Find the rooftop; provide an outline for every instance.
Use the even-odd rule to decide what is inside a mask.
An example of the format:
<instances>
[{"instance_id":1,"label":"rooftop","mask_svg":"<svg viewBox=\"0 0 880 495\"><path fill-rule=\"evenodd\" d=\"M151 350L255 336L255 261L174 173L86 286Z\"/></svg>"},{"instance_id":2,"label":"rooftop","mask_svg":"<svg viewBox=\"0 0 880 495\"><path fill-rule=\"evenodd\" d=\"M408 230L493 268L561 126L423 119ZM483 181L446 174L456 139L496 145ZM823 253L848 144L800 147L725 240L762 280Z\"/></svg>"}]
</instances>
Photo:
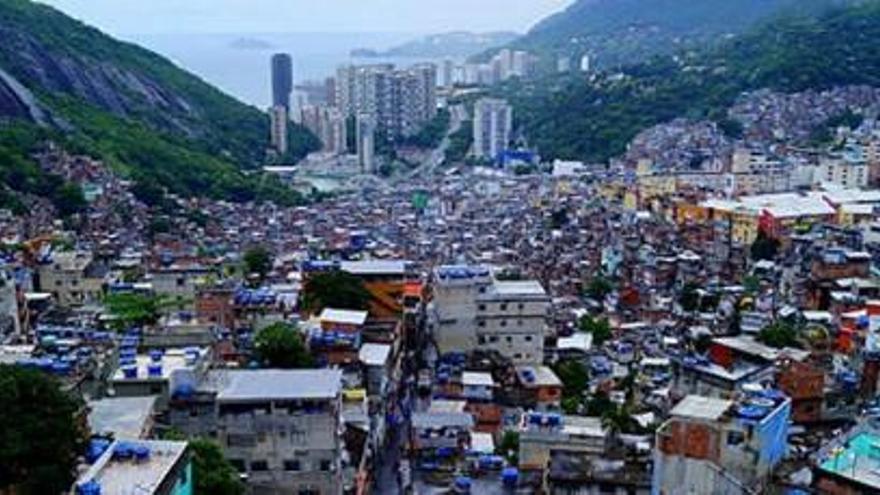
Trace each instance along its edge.
<instances>
[{"instance_id":1,"label":"rooftop","mask_svg":"<svg viewBox=\"0 0 880 495\"><path fill-rule=\"evenodd\" d=\"M546 297L547 293L538 281L531 280L527 281L495 281L492 286L491 293L497 296L506 297L519 297L523 296L534 297Z\"/></svg>"},{"instance_id":2,"label":"rooftop","mask_svg":"<svg viewBox=\"0 0 880 495\"><path fill-rule=\"evenodd\" d=\"M342 380L342 371L326 369L316 370L272 370L221 370L213 371L209 374L210 380L216 387L218 401L231 402L243 402L263 400L331 399L339 396Z\"/></svg>"},{"instance_id":3,"label":"rooftop","mask_svg":"<svg viewBox=\"0 0 880 495\"><path fill-rule=\"evenodd\" d=\"M387 363L391 350L391 346L384 344L365 343L361 347L359 354L359 358L362 363L369 366L381 366Z\"/></svg>"},{"instance_id":4,"label":"rooftop","mask_svg":"<svg viewBox=\"0 0 880 495\"><path fill-rule=\"evenodd\" d=\"M368 312L364 311L345 310L325 308L320 315L319 318L322 322L331 322L352 325L362 325L365 323L368 316Z\"/></svg>"},{"instance_id":5,"label":"rooftop","mask_svg":"<svg viewBox=\"0 0 880 495\"><path fill-rule=\"evenodd\" d=\"M562 382L553 371L553 370L546 366L517 366L516 371L518 376L525 387L550 386L561 386Z\"/></svg>"},{"instance_id":6,"label":"rooftop","mask_svg":"<svg viewBox=\"0 0 880 495\"><path fill-rule=\"evenodd\" d=\"M852 438L841 447L831 450L827 457L821 460L819 468L824 471L846 478L854 482L871 487L872 491L880 489L880 436L872 432L862 432Z\"/></svg>"},{"instance_id":7,"label":"rooftop","mask_svg":"<svg viewBox=\"0 0 880 495\"><path fill-rule=\"evenodd\" d=\"M465 386L482 386L493 387L495 384L491 374L483 372L468 372L466 371L462 373L462 384Z\"/></svg>"},{"instance_id":8,"label":"rooftop","mask_svg":"<svg viewBox=\"0 0 880 495\"><path fill-rule=\"evenodd\" d=\"M729 400L693 395L689 395L677 404L671 411L671 416L695 419L699 419L717 421L727 413L734 404L734 401Z\"/></svg>"},{"instance_id":9,"label":"rooftop","mask_svg":"<svg viewBox=\"0 0 880 495\"><path fill-rule=\"evenodd\" d=\"M187 447L187 442L155 441L140 440L136 441L114 442L101 458L86 471L78 480L77 484L95 481L100 485L102 494L115 495L134 493L143 494L153 494L157 491L186 451ZM114 451L122 445L126 446L143 447L149 448L149 455L147 459L138 461L114 459Z\"/></svg>"},{"instance_id":10,"label":"rooftop","mask_svg":"<svg viewBox=\"0 0 880 495\"><path fill-rule=\"evenodd\" d=\"M367 260L363 261L343 261L340 265L341 270L356 275L395 275L402 276L406 274L410 262L399 260Z\"/></svg>"},{"instance_id":11,"label":"rooftop","mask_svg":"<svg viewBox=\"0 0 880 495\"><path fill-rule=\"evenodd\" d=\"M181 370L193 369L197 364L188 360L185 349L168 349L164 354L160 362L153 362L151 356L146 354L138 354L135 358L134 366L136 367L137 373L136 377L132 378L126 378L125 373L126 366L121 366L116 369L112 377L112 381L116 382L153 380L158 381L165 380L169 380L174 373ZM162 365L157 375L149 375L150 368L155 365ZM199 353L198 359L204 359L208 352L206 349L198 349Z\"/></svg>"},{"instance_id":12,"label":"rooftop","mask_svg":"<svg viewBox=\"0 0 880 495\"><path fill-rule=\"evenodd\" d=\"M157 397L153 396L140 397L107 398L96 401L90 401L88 405L89 409L88 422L93 433L100 435L112 434L115 438L134 439L141 438L144 434L152 415Z\"/></svg>"},{"instance_id":13,"label":"rooftop","mask_svg":"<svg viewBox=\"0 0 880 495\"><path fill-rule=\"evenodd\" d=\"M722 337L714 339L713 342L718 344L751 356L758 357L767 361L774 361L780 358L785 357L799 361L803 361L809 356L809 352L792 348L785 348L779 349L771 347L759 342L753 338L748 336L738 336L734 337Z\"/></svg>"}]
</instances>

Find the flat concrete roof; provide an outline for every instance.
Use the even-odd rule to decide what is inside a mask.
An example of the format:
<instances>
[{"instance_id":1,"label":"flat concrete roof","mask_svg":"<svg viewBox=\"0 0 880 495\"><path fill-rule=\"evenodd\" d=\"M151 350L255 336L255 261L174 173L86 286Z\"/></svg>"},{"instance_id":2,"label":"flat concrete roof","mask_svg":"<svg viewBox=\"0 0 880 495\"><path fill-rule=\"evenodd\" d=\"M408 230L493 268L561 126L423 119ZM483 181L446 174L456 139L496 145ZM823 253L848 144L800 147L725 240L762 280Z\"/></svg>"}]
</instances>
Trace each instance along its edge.
<instances>
[{"instance_id":1,"label":"flat concrete roof","mask_svg":"<svg viewBox=\"0 0 880 495\"><path fill-rule=\"evenodd\" d=\"M108 398L88 402L89 411L88 422L93 433L101 435L112 434L117 438L126 439L134 439L141 438L154 410L157 396L148 396L144 397L132 397Z\"/></svg>"},{"instance_id":2,"label":"flat concrete roof","mask_svg":"<svg viewBox=\"0 0 880 495\"><path fill-rule=\"evenodd\" d=\"M130 441L126 440L125 444L147 447L150 451L149 457L145 460L137 462L130 460L113 460L113 451L121 442L114 442L101 458L86 471L78 480L78 484L94 480L101 486L102 494L115 495L134 493L155 494L161 485L184 454L187 447L187 442L158 441L138 440Z\"/></svg>"},{"instance_id":3,"label":"flat concrete roof","mask_svg":"<svg viewBox=\"0 0 880 495\"><path fill-rule=\"evenodd\" d=\"M217 370L210 373L217 386L217 400L223 402L247 402L268 400L331 399L339 395L342 384L342 371L329 369L311 370L272 370Z\"/></svg>"},{"instance_id":4,"label":"flat concrete roof","mask_svg":"<svg viewBox=\"0 0 880 495\"><path fill-rule=\"evenodd\" d=\"M719 419L734 405L733 401L709 397L694 395L689 395L677 404L672 410L670 416L697 419L711 420L715 421Z\"/></svg>"},{"instance_id":5,"label":"flat concrete roof","mask_svg":"<svg viewBox=\"0 0 880 495\"><path fill-rule=\"evenodd\" d=\"M498 295L503 296L546 296L546 292L539 281L532 280L527 281L496 281L493 285L493 292Z\"/></svg>"},{"instance_id":6,"label":"flat concrete roof","mask_svg":"<svg viewBox=\"0 0 880 495\"><path fill-rule=\"evenodd\" d=\"M365 343L361 347L359 354L359 360L364 364L370 366L381 366L387 363L391 350L391 346L386 344Z\"/></svg>"},{"instance_id":7,"label":"flat concrete roof","mask_svg":"<svg viewBox=\"0 0 880 495\"><path fill-rule=\"evenodd\" d=\"M368 311L360 311L326 308L320 313L319 320L323 322L325 321L345 324L350 325L364 325L368 316Z\"/></svg>"}]
</instances>

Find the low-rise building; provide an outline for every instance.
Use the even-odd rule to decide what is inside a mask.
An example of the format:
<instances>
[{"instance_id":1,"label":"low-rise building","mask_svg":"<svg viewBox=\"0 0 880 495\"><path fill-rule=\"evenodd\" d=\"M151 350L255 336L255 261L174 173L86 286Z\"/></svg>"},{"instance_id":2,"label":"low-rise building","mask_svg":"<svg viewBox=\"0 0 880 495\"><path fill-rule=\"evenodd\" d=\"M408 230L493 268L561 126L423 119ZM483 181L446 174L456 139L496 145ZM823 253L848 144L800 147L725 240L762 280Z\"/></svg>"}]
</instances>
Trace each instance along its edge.
<instances>
[{"instance_id":1,"label":"low-rise building","mask_svg":"<svg viewBox=\"0 0 880 495\"><path fill-rule=\"evenodd\" d=\"M749 394L738 400L733 400L690 395L677 404L670 413L670 418L656 432L652 493L656 495L683 495L692 493L741 494L761 492L767 487L773 472L786 455L788 443L788 428L791 411L791 401L778 391L768 390Z\"/></svg>"}]
</instances>

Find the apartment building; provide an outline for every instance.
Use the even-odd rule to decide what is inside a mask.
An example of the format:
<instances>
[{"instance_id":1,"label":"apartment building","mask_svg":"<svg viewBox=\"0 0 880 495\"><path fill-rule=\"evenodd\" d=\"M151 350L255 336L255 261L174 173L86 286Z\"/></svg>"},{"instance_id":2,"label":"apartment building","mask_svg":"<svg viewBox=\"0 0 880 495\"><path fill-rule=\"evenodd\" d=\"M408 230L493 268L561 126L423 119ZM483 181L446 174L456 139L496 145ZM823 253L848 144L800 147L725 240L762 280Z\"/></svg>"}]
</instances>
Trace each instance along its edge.
<instances>
[{"instance_id":1,"label":"apartment building","mask_svg":"<svg viewBox=\"0 0 880 495\"><path fill-rule=\"evenodd\" d=\"M54 253L51 262L40 267L39 272L41 290L52 294L56 301L63 306L77 306L90 303L97 303L102 297L107 268L96 262L90 252L71 252Z\"/></svg>"},{"instance_id":2,"label":"apartment building","mask_svg":"<svg viewBox=\"0 0 880 495\"><path fill-rule=\"evenodd\" d=\"M513 122L513 109L505 100L492 98L482 98L475 103L473 132L474 144L473 153L475 157L494 161L506 150L511 139Z\"/></svg>"},{"instance_id":3,"label":"apartment building","mask_svg":"<svg viewBox=\"0 0 880 495\"><path fill-rule=\"evenodd\" d=\"M727 495L736 495L762 492L769 482L774 469L780 464L787 452L788 429L792 401L776 390L758 390L733 400L689 395L671 410L671 417L657 430L654 454L653 495L682 495L694 493L709 493Z\"/></svg>"},{"instance_id":4,"label":"apartment building","mask_svg":"<svg viewBox=\"0 0 880 495\"><path fill-rule=\"evenodd\" d=\"M517 364L541 363L543 359L544 337L550 302L550 298L538 281L498 281L493 278L488 268L477 266L446 266L435 269L435 338L442 354L449 352L495 351Z\"/></svg>"},{"instance_id":5,"label":"apartment building","mask_svg":"<svg viewBox=\"0 0 880 495\"><path fill-rule=\"evenodd\" d=\"M339 494L343 492L342 471L341 409L342 405L342 372L338 370L212 370L192 394L176 396L171 416L171 425L190 435L213 435L223 449L225 457L236 467L246 480L251 493L272 495Z\"/></svg>"}]
</instances>

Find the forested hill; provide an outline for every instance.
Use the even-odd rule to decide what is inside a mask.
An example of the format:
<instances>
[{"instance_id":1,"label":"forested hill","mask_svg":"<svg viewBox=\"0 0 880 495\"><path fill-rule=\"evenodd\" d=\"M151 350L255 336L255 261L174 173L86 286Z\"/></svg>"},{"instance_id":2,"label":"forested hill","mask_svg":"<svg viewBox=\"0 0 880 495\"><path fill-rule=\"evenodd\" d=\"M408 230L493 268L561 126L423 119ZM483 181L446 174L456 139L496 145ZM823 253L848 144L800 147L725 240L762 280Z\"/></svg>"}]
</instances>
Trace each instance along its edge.
<instances>
[{"instance_id":1,"label":"forested hill","mask_svg":"<svg viewBox=\"0 0 880 495\"><path fill-rule=\"evenodd\" d=\"M583 0L578 0L568 8L538 23L529 33L513 42L511 46L540 54L545 61L552 61L556 55L580 56L589 53L598 66L606 68L641 62L653 56L714 43L738 34L781 15L816 15L833 6L853 3L858 0Z\"/></svg>"},{"instance_id":2,"label":"forested hill","mask_svg":"<svg viewBox=\"0 0 880 495\"><path fill-rule=\"evenodd\" d=\"M234 99L158 55L135 45L118 41L50 7L27 0L0 0L0 118L0 133L31 127L30 133L59 135L70 145L94 155L139 180L155 182L181 194L226 197L244 200L266 195L254 179L243 175L240 169L251 169L261 166L268 139L269 123L263 112ZM293 131L294 155L299 156L315 147L314 137L300 129ZM5 139L4 154L17 153L26 156L29 150L16 149Z\"/></svg>"},{"instance_id":3,"label":"forested hill","mask_svg":"<svg viewBox=\"0 0 880 495\"><path fill-rule=\"evenodd\" d=\"M876 50L876 40L880 38L880 1L871 1L863 5L836 10L818 18L794 17L777 20L715 48L692 52L687 55L658 57L648 62L628 67L619 73L606 73L589 82L583 77L553 77L538 81L514 82L499 89L499 94L510 99L515 107L516 120L545 158L604 160L622 153L631 139L641 130L678 117L721 119L735 99L744 91L767 88L790 92L855 84L880 86L880 50Z\"/></svg>"}]
</instances>

